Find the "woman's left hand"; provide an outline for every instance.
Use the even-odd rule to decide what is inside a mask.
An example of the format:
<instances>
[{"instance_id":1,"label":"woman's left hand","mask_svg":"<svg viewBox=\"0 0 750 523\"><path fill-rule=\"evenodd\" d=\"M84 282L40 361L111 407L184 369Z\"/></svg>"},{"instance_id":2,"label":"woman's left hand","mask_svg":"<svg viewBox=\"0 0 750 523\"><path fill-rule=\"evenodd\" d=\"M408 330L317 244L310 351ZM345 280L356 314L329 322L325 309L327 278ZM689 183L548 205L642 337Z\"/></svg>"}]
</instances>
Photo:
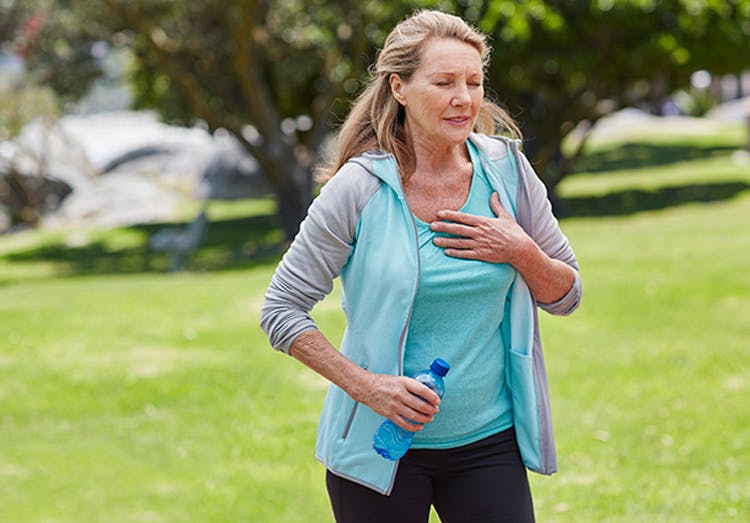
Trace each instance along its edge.
<instances>
[{"instance_id":1,"label":"woman's left hand","mask_svg":"<svg viewBox=\"0 0 750 523\"><path fill-rule=\"evenodd\" d=\"M447 233L454 236L438 236L433 240L434 244L445 249L445 254L453 257L474 259L492 263L509 263L515 265L519 257L532 240L502 206L497 193L493 193L490 202L491 207L496 216L495 218L480 216L449 210L438 211L437 216L440 221L431 222L431 229L436 232Z\"/></svg>"}]
</instances>

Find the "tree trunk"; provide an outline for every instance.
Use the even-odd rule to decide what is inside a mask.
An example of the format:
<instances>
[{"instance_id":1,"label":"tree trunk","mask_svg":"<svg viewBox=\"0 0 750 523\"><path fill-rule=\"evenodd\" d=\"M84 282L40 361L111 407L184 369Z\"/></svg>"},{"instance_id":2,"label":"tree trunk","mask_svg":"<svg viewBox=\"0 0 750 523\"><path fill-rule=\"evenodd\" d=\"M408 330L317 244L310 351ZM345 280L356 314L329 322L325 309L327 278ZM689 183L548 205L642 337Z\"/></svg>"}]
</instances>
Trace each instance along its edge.
<instances>
[{"instance_id":1,"label":"tree trunk","mask_svg":"<svg viewBox=\"0 0 750 523\"><path fill-rule=\"evenodd\" d=\"M273 157L261 154L256 156L265 177L272 187L277 201L277 212L280 223L287 241L291 241L298 232L300 223L304 219L308 207L312 199L312 175L311 170L298 164L293 155L288 158Z\"/></svg>"},{"instance_id":2,"label":"tree trunk","mask_svg":"<svg viewBox=\"0 0 750 523\"><path fill-rule=\"evenodd\" d=\"M740 99L744 97L743 84L743 75L742 73L738 73L734 78L735 78L736 86L736 99Z\"/></svg>"},{"instance_id":3,"label":"tree trunk","mask_svg":"<svg viewBox=\"0 0 750 523\"><path fill-rule=\"evenodd\" d=\"M273 190L277 203L277 215L286 240L291 241L298 232L300 223L306 215L306 211L312 200L313 179L311 167L301 164L295 154L293 149L279 139L274 141L270 140L261 145L254 145L247 140L238 129L229 129L249 154L255 158L265 179Z\"/></svg>"},{"instance_id":4,"label":"tree trunk","mask_svg":"<svg viewBox=\"0 0 750 523\"><path fill-rule=\"evenodd\" d=\"M562 150L563 141L574 131L570 130L565 134L558 130L563 128L564 123L549 119L546 126L536 129L529 127L523 129L525 136L533 136L534 139L524 143L524 150L539 176L545 184L554 213L558 216L562 216L571 211L566 206L564 201L559 195L557 189L560 183L568 176L574 172L576 164L583 154L595 125L604 114L589 114L585 120L581 119L581 123L586 122L586 127L577 131L583 133L577 140L574 150L566 156Z\"/></svg>"},{"instance_id":5,"label":"tree trunk","mask_svg":"<svg viewBox=\"0 0 750 523\"><path fill-rule=\"evenodd\" d=\"M287 179L279 186L275 187L276 195L278 206L278 216L287 241L291 241L295 236L299 230L300 223L304 218L311 199L311 192L309 187L302 187L294 180Z\"/></svg>"},{"instance_id":6,"label":"tree trunk","mask_svg":"<svg viewBox=\"0 0 750 523\"><path fill-rule=\"evenodd\" d=\"M536 134L524 129L524 136L535 138L524 142L524 152L534 168L536 173L546 186L548 193L548 198L552 205L553 211L557 215L562 209L561 201L556 192L557 184L568 174L565 161L561 151L561 142L559 136L552 137L545 137L542 133Z\"/></svg>"}]
</instances>

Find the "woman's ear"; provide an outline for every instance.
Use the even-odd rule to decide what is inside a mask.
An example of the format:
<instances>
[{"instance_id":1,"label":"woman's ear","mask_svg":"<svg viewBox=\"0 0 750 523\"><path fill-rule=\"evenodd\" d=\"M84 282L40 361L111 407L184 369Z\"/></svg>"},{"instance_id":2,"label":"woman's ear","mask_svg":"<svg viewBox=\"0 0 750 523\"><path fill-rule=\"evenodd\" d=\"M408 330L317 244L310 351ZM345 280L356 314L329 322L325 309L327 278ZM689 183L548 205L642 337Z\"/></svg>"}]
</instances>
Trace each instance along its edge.
<instances>
[{"instance_id":1,"label":"woman's ear","mask_svg":"<svg viewBox=\"0 0 750 523\"><path fill-rule=\"evenodd\" d=\"M398 103L405 106L406 104L405 98L403 92L404 87L404 83L398 74L392 73L389 77L389 81L392 94Z\"/></svg>"}]
</instances>

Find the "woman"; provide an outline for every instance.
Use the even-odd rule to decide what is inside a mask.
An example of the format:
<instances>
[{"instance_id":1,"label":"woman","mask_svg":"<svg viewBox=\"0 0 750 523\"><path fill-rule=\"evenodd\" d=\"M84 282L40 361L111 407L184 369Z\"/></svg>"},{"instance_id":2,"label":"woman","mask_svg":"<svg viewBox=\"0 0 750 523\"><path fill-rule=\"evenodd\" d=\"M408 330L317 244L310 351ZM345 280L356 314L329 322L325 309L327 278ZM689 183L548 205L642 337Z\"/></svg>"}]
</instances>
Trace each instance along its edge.
<instances>
[{"instance_id":1,"label":"woman","mask_svg":"<svg viewBox=\"0 0 750 523\"><path fill-rule=\"evenodd\" d=\"M489 52L484 38L458 17L434 11L420 11L395 26L379 55L371 84L355 103L340 133L337 160L323 173L327 181L272 279L261 314L261 324L274 347L288 353L331 382L319 425L316 455L327 467L327 487L337 522L427 522L432 504L444 522L499 521L527 522L535 519L525 467L549 475L557 469L536 313L537 305L554 314L570 314L578 305L582 293L575 256L554 218L543 185L519 150L519 141L491 135L500 132L519 134L510 117L484 97L484 72ZM329 292L336 276L341 276L347 325L339 352L317 329L308 311ZM399 462L386 461L372 450L372 436L385 417L415 434L413 446ZM443 399L408 375L427 366L437 356L452 364Z\"/></svg>"}]
</instances>

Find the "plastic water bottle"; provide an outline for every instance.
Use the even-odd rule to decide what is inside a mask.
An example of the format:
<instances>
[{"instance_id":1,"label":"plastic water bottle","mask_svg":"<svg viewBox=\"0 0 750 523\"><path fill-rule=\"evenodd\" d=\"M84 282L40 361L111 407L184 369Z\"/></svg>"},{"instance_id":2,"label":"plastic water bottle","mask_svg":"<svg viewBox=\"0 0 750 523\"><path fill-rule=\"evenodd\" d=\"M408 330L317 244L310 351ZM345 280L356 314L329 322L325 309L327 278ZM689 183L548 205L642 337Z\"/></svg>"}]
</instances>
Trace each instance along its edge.
<instances>
[{"instance_id":1,"label":"plastic water bottle","mask_svg":"<svg viewBox=\"0 0 750 523\"><path fill-rule=\"evenodd\" d=\"M388 419L379 426L374 436L373 448L380 455L389 460L398 460L405 454L412 444L414 437L414 432L408 431L398 426ZM437 357L431 364L430 368L419 372L412 377L434 390L442 399L445 389L443 378L450 369L449 363Z\"/></svg>"}]
</instances>

